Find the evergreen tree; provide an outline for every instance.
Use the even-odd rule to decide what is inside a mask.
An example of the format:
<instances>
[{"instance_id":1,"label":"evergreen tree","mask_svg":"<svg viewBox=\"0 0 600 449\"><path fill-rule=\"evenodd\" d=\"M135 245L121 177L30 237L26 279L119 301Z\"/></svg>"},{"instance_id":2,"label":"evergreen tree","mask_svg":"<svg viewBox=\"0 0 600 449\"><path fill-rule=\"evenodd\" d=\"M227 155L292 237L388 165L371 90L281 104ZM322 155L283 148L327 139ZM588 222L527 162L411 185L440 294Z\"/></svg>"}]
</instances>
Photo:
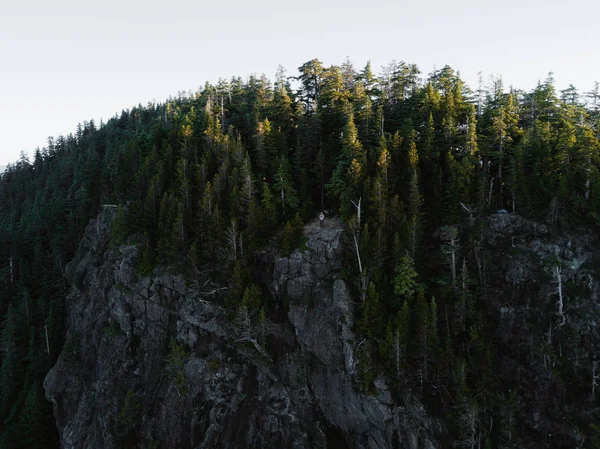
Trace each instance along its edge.
<instances>
[{"instance_id":1,"label":"evergreen tree","mask_svg":"<svg viewBox=\"0 0 600 449\"><path fill-rule=\"evenodd\" d=\"M282 217L284 218L297 210L299 206L299 202L296 189L291 176L291 168L287 159L281 155L275 177L274 189L276 201L280 204Z\"/></svg>"},{"instance_id":2,"label":"evergreen tree","mask_svg":"<svg viewBox=\"0 0 600 449\"><path fill-rule=\"evenodd\" d=\"M342 135L342 149L330 182L327 187L332 197L338 201L342 215L346 216L351 205L351 201L360 196L364 174L365 160L365 155L361 144L358 139L357 131L352 114L350 114Z\"/></svg>"},{"instance_id":3,"label":"evergreen tree","mask_svg":"<svg viewBox=\"0 0 600 449\"><path fill-rule=\"evenodd\" d=\"M369 64L357 74L350 61L327 68L316 59L301 65L297 91L280 69L273 86L265 76L222 80L193 94L183 92L165 102L137 106L101 124L83 122L71 135L52 138L29 159L25 153L0 176L0 421L1 447L58 447L58 436L41 386L47 369L54 364L64 344L69 288L66 272L89 222L100 211L114 217L110 235L113 248L128 240L139 245L138 276L149 276L159 263L195 279L211 268L210 282L223 284L208 301L224 294L228 317L242 316L244 336L265 345L269 317L274 313L250 261L276 223L282 228L277 239L284 254L301 248L303 221L320 209L339 210L347 233L342 247L352 263L343 265L341 276L358 286L357 331L365 340L356 352L363 391L372 391L374 378L384 369L396 400L416 386L426 404L452 412L447 417L458 445L502 445L509 436L514 446L527 425L517 420L507 424L518 402L528 400L527 392L517 391L515 401L496 391L517 377L530 379L541 350L549 359L537 379L561 379L571 393L588 390L594 365L580 356L577 370L568 370L564 350L572 339L566 326L553 330L552 343L517 352L509 365L497 347L507 336L495 339L493 265L481 226L487 214L501 208L547 225L550 235L588 228L593 234L600 223L599 89L581 95L573 85L557 94L551 75L530 92L504 89L501 78L473 94L451 67L442 67L421 80L419 68L407 62L392 63L376 76ZM582 436L592 435L588 403L574 420ZM433 239L449 229L455 230L440 256ZM564 289L588 292L587 278L568 280ZM538 317L522 317L535 331ZM525 294L531 286L515 286L515 294ZM521 251L516 238L511 252ZM525 363L526 370L511 369Z\"/></svg>"}]
</instances>

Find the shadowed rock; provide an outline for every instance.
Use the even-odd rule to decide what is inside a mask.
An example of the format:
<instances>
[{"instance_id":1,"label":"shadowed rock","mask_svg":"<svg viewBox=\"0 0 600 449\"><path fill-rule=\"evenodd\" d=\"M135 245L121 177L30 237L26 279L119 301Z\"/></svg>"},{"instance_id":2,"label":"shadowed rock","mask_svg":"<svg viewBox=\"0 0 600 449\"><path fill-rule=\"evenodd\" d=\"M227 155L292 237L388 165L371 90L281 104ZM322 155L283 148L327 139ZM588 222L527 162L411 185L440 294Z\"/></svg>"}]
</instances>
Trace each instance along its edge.
<instances>
[{"instance_id":1,"label":"shadowed rock","mask_svg":"<svg viewBox=\"0 0 600 449\"><path fill-rule=\"evenodd\" d=\"M286 321L259 324L254 316L251 330L243 330L222 310L219 299L206 302L187 286L183 277L156 270L153 275L139 280L135 273L136 247L130 244L111 249L107 243L113 213L105 210L89 227L67 272L76 285L68 298L69 328L65 348L43 384L54 409L63 448L116 448L128 443L167 448L311 448L342 447L371 449L392 447L393 439L408 448L436 448L432 435L440 429L418 402L401 408L394 405L382 379L378 379L376 396L363 395L354 390L356 338L353 333L354 305L350 289L340 277L343 226L337 219L327 219L325 229L308 225L305 230L307 251L296 250L288 258L275 258L271 291L276 301L289 301ZM266 339L259 342L261 331Z\"/></svg>"}]
</instances>

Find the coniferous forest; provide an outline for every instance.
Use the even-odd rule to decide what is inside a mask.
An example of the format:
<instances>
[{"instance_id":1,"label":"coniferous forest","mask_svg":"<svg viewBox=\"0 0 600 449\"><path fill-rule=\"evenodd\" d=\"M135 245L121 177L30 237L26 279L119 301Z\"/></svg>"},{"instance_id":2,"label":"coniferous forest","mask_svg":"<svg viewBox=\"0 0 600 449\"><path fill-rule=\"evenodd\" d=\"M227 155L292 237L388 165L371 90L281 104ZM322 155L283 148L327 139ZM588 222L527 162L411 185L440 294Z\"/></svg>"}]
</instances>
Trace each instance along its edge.
<instances>
[{"instance_id":1,"label":"coniferous forest","mask_svg":"<svg viewBox=\"0 0 600 449\"><path fill-rule=\"evenodd\" d=\"M263 77L232 78L155 103L133 107L103 123L83 122L72 135L53 137L29 159L25 154L0 176L0 448L46 448L59 446L51 404L45 397L42 381L66 343L66 298L71 288L64 272L89 224L102 207L118 207L110 239L115 246L133 236L141 249L136 272L143 277L160 264L193 279L208 266L219 266L214 281L230 287L217 299L231 312L244 307L254 316L268 314L273 304L255 293L264 289L251 275L252 253L272 244L284 255L301 245L300 229L323 210L343 220L345 245L342 273L356 297L356 332L360 337L357 388L368 395L377 376L384 376L398 403L405 391L412 391L447 427L446 447L512 447L521 431L518 410L526 406L530 386L520 386L498 348L494 314L490 312L495 293L488 281L494 263L482 248L483 218L502 210L547 225L552 233L597 232L600 220L600 89L582 92L573 87L558 92L551 74L530 91L504 86L501 79L483 80L476 86L467 86L448 65L427 75L408 62L391 63L377 75L369 65L356 69L350 61L328 68L315 58L298 67L298 77L288 77L281 67L273 81ZM557 327L553 338L533 349L543 363L554 359L553 368L564 402L597 380L588 368L597 361L585 360L581 369L562 363L561 339L573 338L566 326ZM581 400L583 413L564 417L587 438L581 447L600 447L600 419L594 398Z\"/></svg>"}]
</instances>

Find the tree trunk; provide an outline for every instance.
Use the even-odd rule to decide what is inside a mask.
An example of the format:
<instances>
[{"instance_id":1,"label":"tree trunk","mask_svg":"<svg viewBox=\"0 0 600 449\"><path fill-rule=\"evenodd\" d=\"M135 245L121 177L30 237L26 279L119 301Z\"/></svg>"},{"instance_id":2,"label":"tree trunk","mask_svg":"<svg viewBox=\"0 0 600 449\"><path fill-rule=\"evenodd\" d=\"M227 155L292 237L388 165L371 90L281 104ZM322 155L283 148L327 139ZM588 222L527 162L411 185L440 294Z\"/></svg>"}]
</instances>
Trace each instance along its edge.
<instances>
[{"instance_id":1,"label":"tree trunk","mask_svg":"<svg viewBox=\"0 0 600 449\"><path fill-rule=\"evenodd\" d=\"M45 337L47 353L48 355L50 354L49 341L47 325L44 326L45 333Z\"/></svg>"}]
</instances>

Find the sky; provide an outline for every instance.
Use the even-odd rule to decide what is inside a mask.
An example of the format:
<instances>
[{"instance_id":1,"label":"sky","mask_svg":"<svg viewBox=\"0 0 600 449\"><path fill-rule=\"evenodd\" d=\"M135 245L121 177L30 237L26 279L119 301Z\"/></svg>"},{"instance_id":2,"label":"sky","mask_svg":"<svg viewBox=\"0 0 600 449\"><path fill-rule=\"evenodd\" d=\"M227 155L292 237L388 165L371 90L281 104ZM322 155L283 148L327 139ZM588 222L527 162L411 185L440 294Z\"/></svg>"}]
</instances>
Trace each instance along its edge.
<instances>
[{"instance_id":1,"label":"sky","mask_svg":"<svg viewBox=\"0 0 600 449\"><path fill-rule=\"evenodd\" d=\"M79 122L106 120L122 110L154 100L161 102L180 91L197 90L206 81L215 82L220 78L266 74L271 80L281 64L289 75L297 75L297 67L316 57L326 65L341 64L348 56L356 68L362 68L369 59L375 72L393 60L416 63L424 74L448 64L453 67L470 86L475 89L480 70L488 81L490 75L502 76L505 85L530 90L552 70L559 90L573 84L582 92L589 91L600 77L600 29L596 22L600 14L600 2L590 0L509 0L499 1L477 0L304 0L292 3L284 0L189 1L185 0L106 0L99 2L64 0L22 0L3 3L0 7L0 166L18 159L21 149L30 155L36 147L45 147L48 137L74 133Z\"/></svg>"}]
</instances>

